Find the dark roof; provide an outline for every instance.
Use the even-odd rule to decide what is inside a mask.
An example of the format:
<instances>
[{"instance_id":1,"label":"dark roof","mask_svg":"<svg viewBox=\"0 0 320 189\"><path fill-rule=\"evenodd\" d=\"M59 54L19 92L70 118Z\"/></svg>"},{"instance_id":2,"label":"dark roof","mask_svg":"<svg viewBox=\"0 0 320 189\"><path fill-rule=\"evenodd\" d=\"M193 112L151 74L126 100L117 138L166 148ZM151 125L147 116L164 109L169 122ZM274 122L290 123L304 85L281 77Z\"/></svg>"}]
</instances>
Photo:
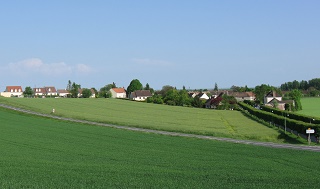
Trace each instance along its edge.
<instances>
[{"instance_id":1,"label":"dark roof","mask_svg":"<svg viewBox=\"0 0 320 189\"><path fill-rule=\"evenodd\" d=\"M152 96L151 92L149 91L151 90L137 90L131 93L132 97L148 97Z\"/></svg>"},{"instance_id":2,"label":"dark roof","mask_svg":"<svg viewBox=\"0 0 320 189\"><path fill-rule=\"evenodd\" d=\"M269 91L271 92L267 93L266 97L282 97L282 96L278 94L274 91Z\"/></svg>"}]
</instances>

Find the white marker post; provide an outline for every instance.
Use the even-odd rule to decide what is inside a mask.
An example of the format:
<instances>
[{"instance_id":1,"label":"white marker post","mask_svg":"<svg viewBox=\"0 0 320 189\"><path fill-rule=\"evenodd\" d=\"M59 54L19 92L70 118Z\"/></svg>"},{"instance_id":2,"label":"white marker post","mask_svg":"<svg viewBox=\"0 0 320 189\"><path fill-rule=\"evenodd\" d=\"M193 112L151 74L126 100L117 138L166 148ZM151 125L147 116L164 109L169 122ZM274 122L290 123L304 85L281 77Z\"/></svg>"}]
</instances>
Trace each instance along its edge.
<instances>
[{"instance_id":1,"label":"white marker post","mask_svg":"<svg viewBox=\"0 0 320 189\"><path fill-rule=\"evenodd\" d=\"M313 134L315 132L314 129L309 128L306 130L306 134L308 134L308 143L310 146L311 140L310 134Z\"/></svg>"}]
</instances>

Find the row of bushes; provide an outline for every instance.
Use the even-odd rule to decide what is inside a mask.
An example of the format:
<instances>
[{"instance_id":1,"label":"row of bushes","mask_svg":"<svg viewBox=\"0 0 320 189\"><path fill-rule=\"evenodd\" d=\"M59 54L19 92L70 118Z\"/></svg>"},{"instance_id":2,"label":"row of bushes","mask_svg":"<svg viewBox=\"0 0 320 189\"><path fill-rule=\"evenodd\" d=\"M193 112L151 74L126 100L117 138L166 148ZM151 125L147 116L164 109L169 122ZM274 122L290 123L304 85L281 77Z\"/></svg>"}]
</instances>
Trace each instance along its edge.
<instances>
[{"instance_id":1,"label":"row of bushes","mask_svg":"<svg viewBox=\"0 0 320 189\"><path fill-rule=\"evenodd\" d=\"M238 102L239 106L243 109L249 112L250 114L255 116L263 120L268 122L272 122L278 125L285 125L286 123L286 127L296 131L302 134L305 134L307 129L309 128L314 129L316 133L320 132L320 124L310 124L309 122L305 122L298 120L295 119L295 115L293 117L291 111L288 117L288 114L284 114L284 115L283 117L281 113L279 116L273 108L273 112L269 111L263 111L243 102ZM280 111L283 112L285 111Z\"/></svg>"},{"instance_id":2,"label":"row of bushes","mask_svg":"<svg viewBox=\"0 0 320 189\"><path fill-rule=\"evenodd\" d=\"M280 116L284 116L285 114L289 115L289 118L292 119L299 121L305 122L306 123L319 125L320 123L320 118L316 117L308 116L299 114L294 112L290 112L284 111L267 106L261 105L260 104L260 109L267 112L272 112L272 113ZM253 101L246 100L243 102L249 105L254 106L255 106L255 103Z\"/></svg>"}]
</instances>

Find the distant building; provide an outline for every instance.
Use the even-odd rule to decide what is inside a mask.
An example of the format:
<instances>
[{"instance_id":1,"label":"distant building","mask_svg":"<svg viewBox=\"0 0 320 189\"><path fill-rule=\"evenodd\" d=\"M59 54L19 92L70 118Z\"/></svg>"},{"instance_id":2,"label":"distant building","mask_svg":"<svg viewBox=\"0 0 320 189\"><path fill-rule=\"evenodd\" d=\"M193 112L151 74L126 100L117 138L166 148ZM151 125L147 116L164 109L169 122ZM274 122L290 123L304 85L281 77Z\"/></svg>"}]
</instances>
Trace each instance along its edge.
<instances>
[{"instance_id":1,"label":"distant building","mask_svg":"<svg viewBox=\"0 0 320 189\"><path fill-rule=\"evenodd\" d=\"M6 86L6 90L5 91L1 93L1 96L8 97L23 97L23 91L21 86Z\"/></svg>"},{"instance_id":2,"label":"distant building","mask_svg":"<svg viewBox=\"0 0 320 189\"><path fill-rule=\"evenodd\" d=\"M133 92L132 91L129 98L131 99L129 100L140 101L145 101L148 97L152 97L152 95L150 91L151 90L137 90Z\"/></svg>"},{"instance_id":3,"label":"distant building","mask_svg":"<svg viewBox=\"0 0 320 189\"><path fill-rule=\"evenodd\" d=\"M112 93L112 98L127 98L126 91L124 88L114 88L110 89L111 95Z\"/></svg>"}]
</instances>

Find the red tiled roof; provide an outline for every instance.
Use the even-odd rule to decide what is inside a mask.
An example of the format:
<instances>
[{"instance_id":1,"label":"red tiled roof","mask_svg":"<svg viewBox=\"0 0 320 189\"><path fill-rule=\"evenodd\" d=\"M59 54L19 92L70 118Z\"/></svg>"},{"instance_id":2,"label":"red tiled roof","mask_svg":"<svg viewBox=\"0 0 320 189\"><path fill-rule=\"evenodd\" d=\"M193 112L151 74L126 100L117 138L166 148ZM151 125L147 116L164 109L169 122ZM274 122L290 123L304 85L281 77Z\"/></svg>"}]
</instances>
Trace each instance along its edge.
<instances>
[{"instance_id":1,"label":"red tiled roof","mask_svg":"<svg viewBox=\"0 0 320 189\"><path fill-rule=\"evenodd\" d=\"M117 93L126 93L125 89L123 88L112 88L112 90L113 90Z\"/></svg>"},{"instance_id":2,"label":"red tiled roof","mask_svg":"<svg viewBox=\"0 0 320 189\"><path fill-rule=\"evenodd\" d=\"M12 92L23 92L22 87L20 86L6 86L6 92L11 92L12 89L14 91ZM16 88L16 91L15 90ZM20 88L20 91L19 90Z\"/></svg>"}]
</instances>

